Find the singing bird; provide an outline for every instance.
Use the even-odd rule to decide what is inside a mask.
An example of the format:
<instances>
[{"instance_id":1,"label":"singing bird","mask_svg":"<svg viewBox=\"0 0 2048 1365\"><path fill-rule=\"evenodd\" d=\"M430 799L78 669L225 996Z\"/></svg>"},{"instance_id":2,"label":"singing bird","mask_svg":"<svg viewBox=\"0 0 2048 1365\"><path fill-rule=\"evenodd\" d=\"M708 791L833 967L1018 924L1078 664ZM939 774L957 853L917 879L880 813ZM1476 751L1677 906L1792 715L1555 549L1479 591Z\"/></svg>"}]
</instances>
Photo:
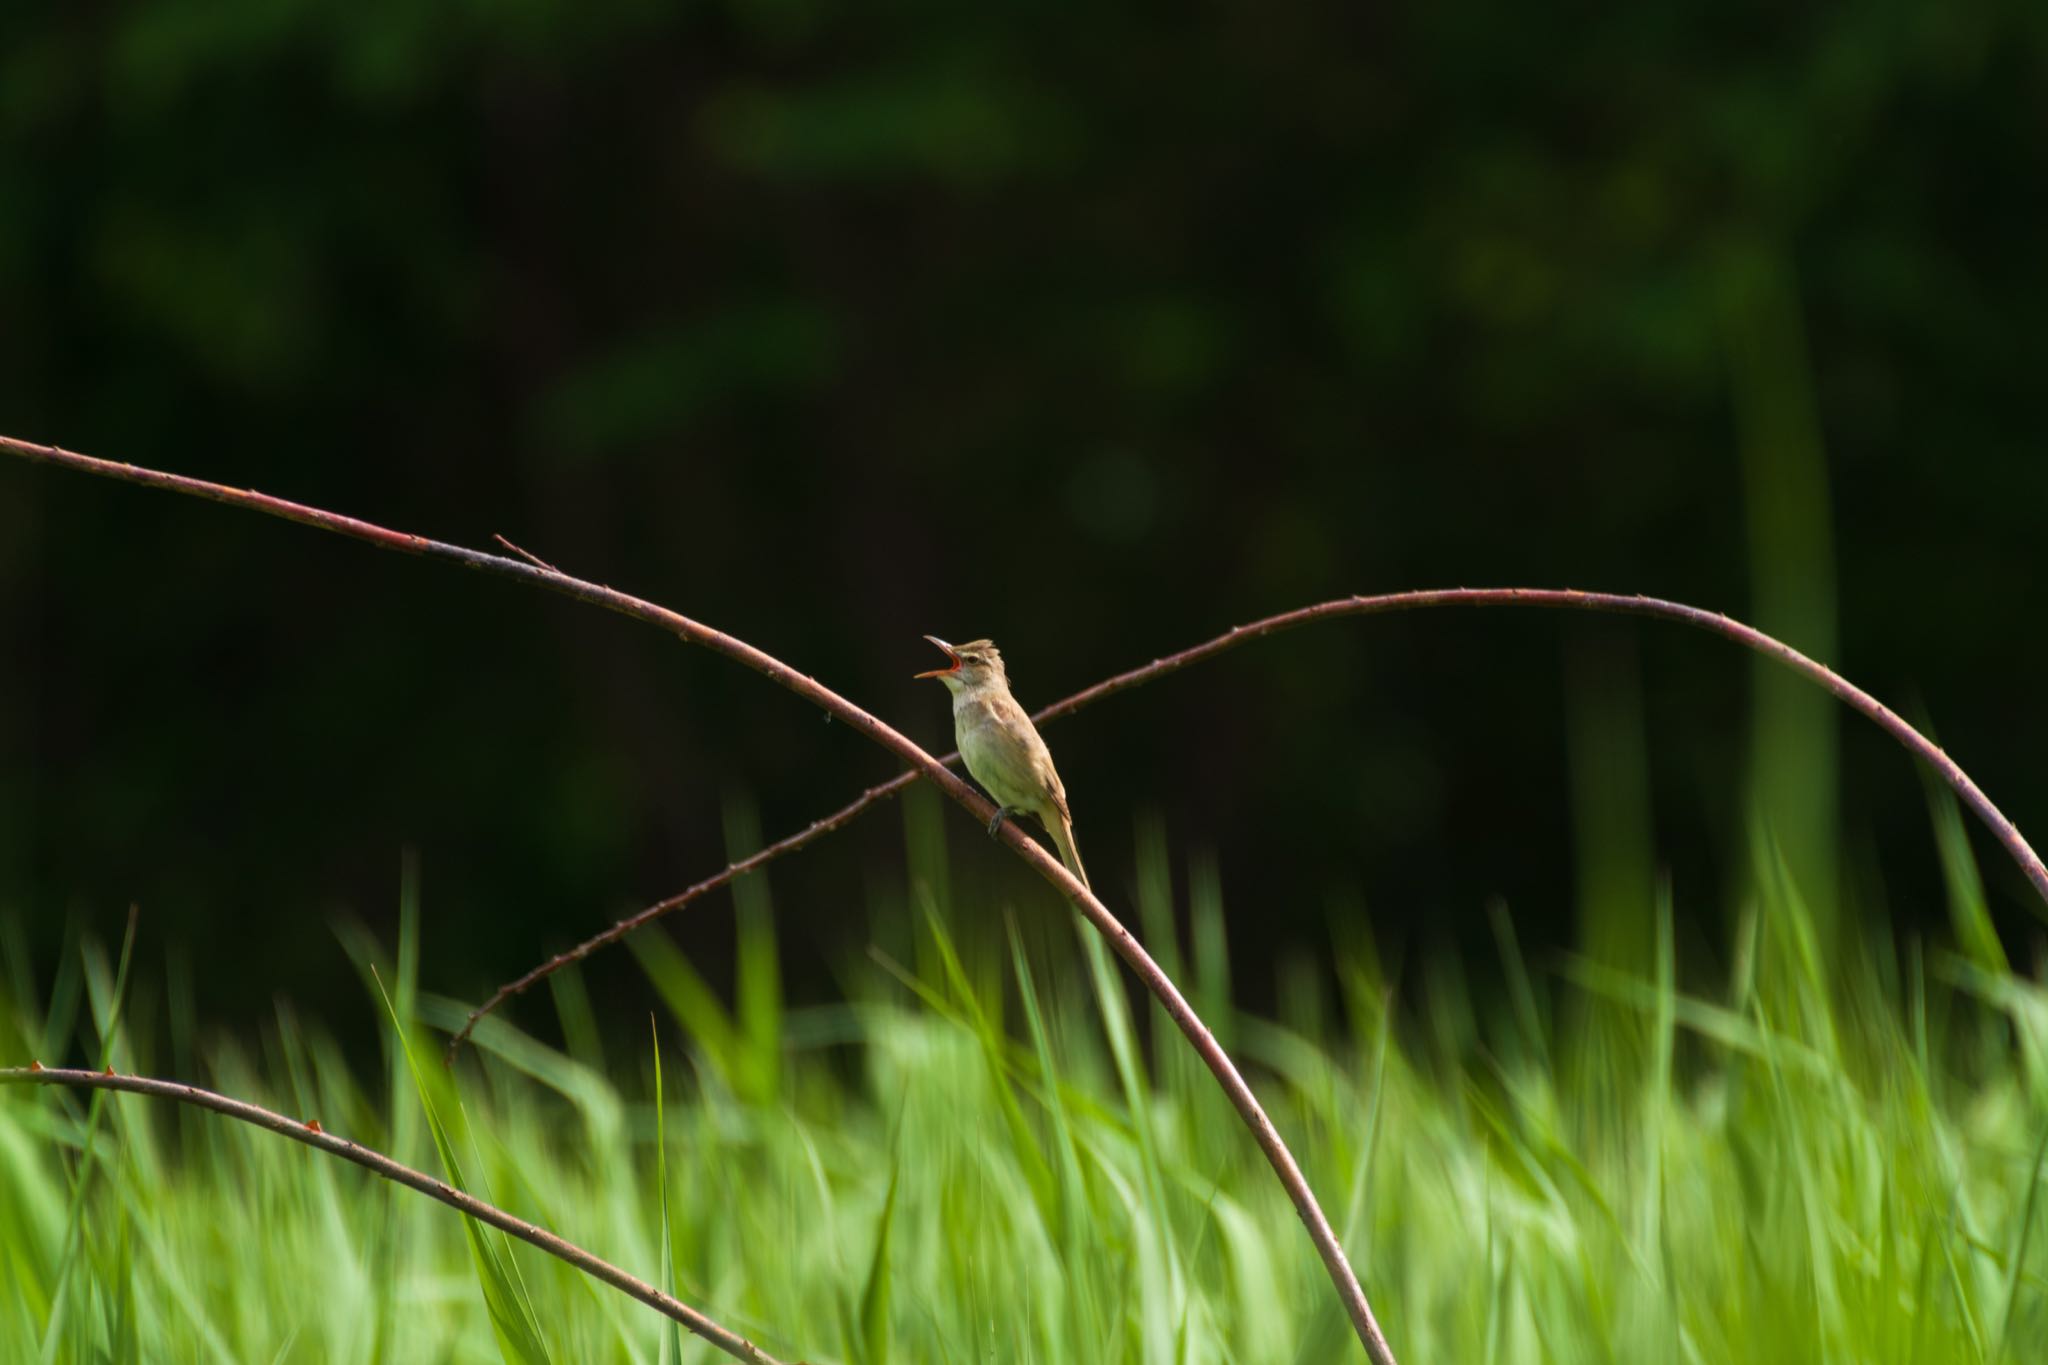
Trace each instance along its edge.
<instances>
[{"instance_id":1,"label":"singing bird","mask_svg":"<svg viewBox=\"0 0 2048 1365\"><path fill-rule=\"evenodd\" d=\"M952 660L949 667L914 675L941 680L952 694L956 741L969 772L996 801L998 808L988 827L993 837L1007 816L1020 812L1032 814L1050 833L1068 870L1085 886L1090 885L1075 844L1067 797L1049 752L1028 714L1012 697L1002 656L987 638L955 646L930 635L926 637Z\"/></svg>"}]
</instances>

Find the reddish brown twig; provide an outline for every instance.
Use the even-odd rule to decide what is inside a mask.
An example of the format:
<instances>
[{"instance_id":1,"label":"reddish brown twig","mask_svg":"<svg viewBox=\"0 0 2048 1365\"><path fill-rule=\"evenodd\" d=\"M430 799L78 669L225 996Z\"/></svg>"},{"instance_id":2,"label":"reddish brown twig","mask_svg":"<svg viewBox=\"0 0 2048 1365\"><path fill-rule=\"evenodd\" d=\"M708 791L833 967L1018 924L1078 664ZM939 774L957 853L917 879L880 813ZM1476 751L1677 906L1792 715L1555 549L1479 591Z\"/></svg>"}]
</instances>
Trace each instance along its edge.
<instances>
[{"instance_id":1,"label":"reddish brown twig","mask_svg":"<svg viewBox=\"0 0 2048 1365\"><path fill-rule=\"evenodd\" d=\"M128 1074L31 1066L26 1068L0 1068L0 1084L58 1085L127 1092L171 1100L215 1111L357 1164L386 1179L415 1190L531 1244L670 1317L727 1354L752 1365L781 1365L751 1342L662 1291L538 1225L520 1219L457 1188L369 1148L326 1132L316 1120L299 1121L250 1103L182 1083Z\"/></svg>"},{"instance_id":2,"label":"reddish brown twig","mask_svg":"<svg viewBox=\"0 0 2048 1365\"><path fill-rule=\"evenodd\" d=\"M642 909L547 960L520 977L499 987L485 1002L471 1010L446 1045L444 1060L450 1062L484 1017L558 971L626 937L634 931L847 824L871 806L916 781L923 774L914 768L868 790L839 810L767 846L671 896ZM937 760L950 767L960 758L956 750Z\"/></svg>"},{"instance_id":3,"label":"reddish brown twig","mask_svg":"<svg viewBox=\"0 0 2048 1365\"><path fill-rule=\"evenodd\" d=\"M1784 643L1724 614L1649 596L1563 589L1497 588L1455 588L1348 597L1292 610L1232 629L1224 635L1104 680L1039 712L1043 720L1065 715L1103 698L1205 660L1245 642L1321 620L1438 607L1526 606L1642 616L1673 621L1721 636L1794 670L1872 721L1914 755L1932 767L1999 842L2044 901L2048 904L2048 867L2017 828L1946 752L1881 702L1826 666Z\"/></svg>"},{"instance_id":4,"label":"reddish brown twig","mask_svg":"<svg viewBox=\"0 0 2048 1365\"><path fill-rule=\"evenodd\" d=\"M807 700L907 761L986 825L995 808L932 755L864 709L747 642L634 596L516 560L394 531L367 522L255 492L102 459L0 436L0 450L85 472L179 492L292 520L390 548L442 559L544 586L567 596L648 623L729 657ZM1100 900L1012 821L998 835L1084 913L1163 1006L1214 1075L1258 1143L1297 1210L1373 1365L1393 1365L1394 1357L1339 1242L1287 1146L1242 1075L1169 978Z\"/></svg>"},{"instance_id":5,"label":"reddish brown twig","mask_svg":"<svg viewBox=\"0 0 2048 1365\"><path fill-rule=\"evenodd\" d=\"M534 566L550 572L559 572L556 566L511 541L501 534L494 533L492 538L500 545Z\"/></svg>"},{"instance_id":6,"label":"reddish brown twig","mask_svg":"<svg viewBox=\"0 0 2048 1365\"><path fill-rule=\"evenodd\" d=\"M1675 621L1714 633L1758 652L1808 677L1866 716L1933 768L1993 834L2048 904L2048 870L2020 832L1946 753L1887 707L1822 664L1728 616L1675 602L1642 596L1568 590L1511 588L1477 589L1458 588L1343 598L1294 610L1237 627L1209 641L1111 677L1034 713L1040 724L1063 717L1104 698L1198 663L1246 642L1320 620L1438 607L1528 606L1639 615ZM633 914L503 986L471 1014L447 1044L450 1058L485 1016L555 972L626 936L632 931L842 827L924 776L915 768L867 789L844 807L673 895ZM950 766L959 760L956 751L938 760Z\"/></svg>"}]
</instances>

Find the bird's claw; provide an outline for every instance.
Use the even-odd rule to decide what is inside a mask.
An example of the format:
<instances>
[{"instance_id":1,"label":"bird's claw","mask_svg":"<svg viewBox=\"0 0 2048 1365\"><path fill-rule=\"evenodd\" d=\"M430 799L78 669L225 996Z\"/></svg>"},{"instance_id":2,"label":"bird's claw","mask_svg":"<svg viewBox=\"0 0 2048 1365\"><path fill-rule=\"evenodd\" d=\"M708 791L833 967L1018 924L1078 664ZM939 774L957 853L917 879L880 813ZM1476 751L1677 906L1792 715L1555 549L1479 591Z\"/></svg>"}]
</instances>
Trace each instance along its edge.
<instances>
[{"instance_id":1,"label":"bird's claw","mask_svg":"<svg viewBox=\"0 0 2048 1365\"><path fill-rule=\"evenodd\" d=\"M1002 826L1007 818L1013 813L1010 807L998 806L987 827L988 834L992 838L997 837Z\"/></svg>"}]
</instances>

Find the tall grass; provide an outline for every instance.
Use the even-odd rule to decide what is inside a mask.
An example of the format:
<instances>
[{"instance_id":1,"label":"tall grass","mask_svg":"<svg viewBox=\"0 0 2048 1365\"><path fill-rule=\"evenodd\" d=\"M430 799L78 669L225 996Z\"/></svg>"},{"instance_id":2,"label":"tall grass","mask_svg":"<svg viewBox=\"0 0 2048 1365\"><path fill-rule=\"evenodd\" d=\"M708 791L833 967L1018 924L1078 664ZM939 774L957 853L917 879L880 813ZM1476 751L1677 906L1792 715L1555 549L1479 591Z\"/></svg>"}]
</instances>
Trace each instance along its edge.
<instances>
[{"instance_id":1,"label":"tall grass","mask_svg":"<svg viewBox=\"0 0 2048 1365\"><path fill-rule=\"evenodd\" d=\"M792 1361L1282 1363L1362 1359L1295 1215L1223 1098L1164 1021L1139 1015L1092 933L1068 936L1064 909L949 905L942 847L911 807L912 891L876 908L878 953L848 970L857 999L828 1009L784 1008L765 879L744 882L737 998L722 1001L657 929L639 939L639 958L666 1013L637 1055L599 1053L596 1013L572 978L556 992L566 1050L490 1020L456 1076L406 1062L404 1034L461 1021L456 1003L421 995L409 926L392 956L357 931L343 934L374 1016L392 1020L381 1074L353 1072L323 1031L284 1008L259 1039L200 1041L188 985L173 974L163 997L84 944L52 982L27 981L18 944L6 940L4 1059L104 1057L119 1069L176 1073L310 1118L418 1166L457 1169L470 1188L663 1285ZM1766 861L1719 980L1675 959L1668 901L1637 905L1655 946L1642 972L1593 957L1525 962L1503 914L1497 991L1473 992L1451 963L1424 964L1393 984L1362 949L1289 986L1281 1021L1232 1010L1221 898L1200 864L1177 887L1162 835L1141 837L1137 899L1147 937L1248 1066L1332 1215L1404 1362L1696 1361L2019 1362L2048 1358L2048 1246L2040 1195L2048 1072L2048 991L2004 961L1956 818L1936 804L1960 949L1916 948L1867 932L1827 959L1790 879ZM141 1099L0 1089L0 1361L705 1361L710 1351L643 1308L422 1198L259 1131Z\"/></svg>"}]
</instances>

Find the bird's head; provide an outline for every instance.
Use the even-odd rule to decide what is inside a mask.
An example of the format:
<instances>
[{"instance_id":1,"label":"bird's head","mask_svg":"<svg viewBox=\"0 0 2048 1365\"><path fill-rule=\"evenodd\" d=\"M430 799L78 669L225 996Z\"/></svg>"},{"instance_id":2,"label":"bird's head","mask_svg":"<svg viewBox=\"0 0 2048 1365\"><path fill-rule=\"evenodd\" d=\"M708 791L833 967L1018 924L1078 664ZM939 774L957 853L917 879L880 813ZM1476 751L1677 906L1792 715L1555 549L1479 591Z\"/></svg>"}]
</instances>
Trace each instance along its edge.
<instances>
[{"instance_id":1,"label":"bird's head","mask_svg":"<svg viewBox=\"0 0 2048 1365\"><path fill-rule=\"evenodd\" d=\"M918 679L937 678L953 692L972 691L994 684L1007 684L1002 656L990 640L985 639L954 645L927 634L927 639L946 653L950 661L949 666L916 674Z\"/></svg>"}]
</instances>

